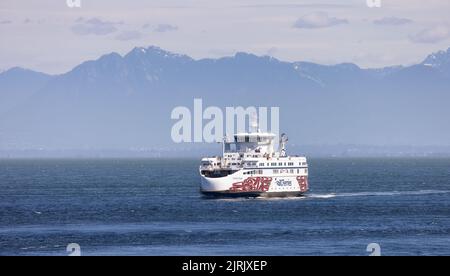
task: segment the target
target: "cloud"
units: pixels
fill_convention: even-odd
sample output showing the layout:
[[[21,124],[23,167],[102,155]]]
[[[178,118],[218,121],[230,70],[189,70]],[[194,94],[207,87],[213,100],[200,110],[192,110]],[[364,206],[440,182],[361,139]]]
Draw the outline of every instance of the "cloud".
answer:
[[[178,26],[173,25],[169,24],[160,24],[153,27],[151,24],[147,23],[142,26],[143,29],[148,29],[152,28],[153,31],[156,32],[162,33],[167,32],[176,31],[179,29]]]
[[[412,20],[406,18],[390,17],[384,17],[384,18],[373,21],[374,24],[379,25],[384,25],[397,26],[402,25],[409,24],[413,22]]]
[[[142,33],[141,33],[138,31],[124,31],[115,37],[116,40],[125,41],[140,39],[142,37]]]
[[[305,28],[309,29],[318,28],[323,28],[344,24],[348,24],[348,20],[334,17],[330,17],[327,13],[323,12],[315,12],[317,13],[312,13],[304,16],[300,18],[294,23],[294,27],[297,28]]]
[[[429,28],[424,29],[416,34],[410,36],[410,40],[416,43],[437,43],[445,40],[450,38],[450,30],[449,26],[441,25],[437,26],[436,26]]]
[[[97,18],[93,18],[88,20],[84,20],[80,18],[75,22],[79,23],[71,27],[72,32],[78,35],[87,35],[91,34],[96,35],[106,35],[117,31],[117,25],[123,24],[123,22],[115,22],[103,21]]]
[[[174,31],[178,30],[178,27],[173,25],[167,24],[160,24],[153,30],[156,32],[167,32]]]
[[[0,25],[3,25],[10,24],[13,22],[10,20],[2,20],[4,21],[0,21]]]

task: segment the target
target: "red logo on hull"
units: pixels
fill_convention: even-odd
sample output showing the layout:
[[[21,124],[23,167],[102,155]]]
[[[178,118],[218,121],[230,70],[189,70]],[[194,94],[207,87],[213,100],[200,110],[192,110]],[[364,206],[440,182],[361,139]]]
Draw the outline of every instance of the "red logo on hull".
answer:
[[[230,191],[235,192],[266,192],[269,190],[272,179],[271,177],[250,177],[241,182],[234,183],[230,189]]]
[[[306,176],[298,176],[297,179],[298,184],[300,188],[301,193],[302,192],[306,192],[308,189],[308,180]]]

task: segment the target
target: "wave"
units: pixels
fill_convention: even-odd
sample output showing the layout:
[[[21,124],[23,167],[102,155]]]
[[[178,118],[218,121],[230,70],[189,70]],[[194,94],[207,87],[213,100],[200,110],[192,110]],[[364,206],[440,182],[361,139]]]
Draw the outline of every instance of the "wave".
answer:
[[[338,197],[354,197],[377,196],[391,196],[414,195],[420,195],[439,194],[443,194],[450,193],[450,191],[444,190],[419,190],[417,191],[397,191],[375,192],[367,192],[345,193],[337,193],[315,194],[309,194],[305,197],[312,198],[321,198],[326,199]]]
[[[324,194],[316,193],[311,193],[307,194],[303,197],[271,197],[239,198],[219,198],[214,200],[220,201],[231,202],[236,202],[252,200],[262,200],[266,201],[289,200],[301,200],[310,198],[317,199],[329,199],[339,197],[359,197],[382,196],[394,196],[417,195],[444,194],[450,193],[450,190],[418,190],[416,191],[398,191],[366,192],[344,193],[322,193]]]
[[[327,194],[307,194],[306,197],[311,198],[317,198],[324,199],[333,198],[337,196],[337,194],[335,193],[331,193]]]

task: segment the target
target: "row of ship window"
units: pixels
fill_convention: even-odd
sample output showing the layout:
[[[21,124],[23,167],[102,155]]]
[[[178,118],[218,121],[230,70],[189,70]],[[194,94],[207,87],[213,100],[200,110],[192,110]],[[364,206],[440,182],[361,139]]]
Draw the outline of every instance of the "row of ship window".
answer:
[[[275,163],[277,162],[273,162],[271,163],[259,163],[260,168],[261,167],[265,167],[265,166],[269,167],[270,166],[294,166],[294,162],[281,162]],[[308,164],[305,162],[298,162],[299,166],[305,166]],[[255,164],[256,166],[256,163]]]
[[[273,174],[279,174],[288,173],[292,174],[296,173],[299,174],[301,170],[304,170],[305,173],[308,173],[308,169],[274,169],[273,172]],[[249,171],[242,173],[245,175],[263,174],[263,170],[251,170],[253,171]]]
[[[295,166],[294,162],[274,162],[272,163],[259,163],[259,167],[268,167],[273,166],[271,167],[282,166]],[[256,166],[257,164],[257,162],[247,162],[246,165],[249,166]],[[298,162],[299,166],[305,166],[308,164],[305,162]],[[239,165],[239,163],[231,163],[231,165]]]

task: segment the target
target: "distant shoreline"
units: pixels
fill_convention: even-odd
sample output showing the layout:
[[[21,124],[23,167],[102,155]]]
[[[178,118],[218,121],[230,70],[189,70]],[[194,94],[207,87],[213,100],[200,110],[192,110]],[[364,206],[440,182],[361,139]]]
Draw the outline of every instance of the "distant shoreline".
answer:
[[[74,154],[59,152],[46,152],[34,153],[30,152],[16,153],[8,153],[0,152],[0,160],[40,159],[91,159],[95,160],[110,159],[146,159],[167,160],[198,159],[200,160],[203,155],[202,153],[181,153],[172,152],[171,154],[143,153],[139,154],[127,152],[120,153],[97,153],[93,152],[89,153],[82,153]],[[353,154],[311,154],[305,153],[305,155],[311,158],[326,159],[362,159],[366,158],[383,159],[446,159],[450,158],[450,153],[446,152],[439,153],[406,153],[402,154],[398,153],[384,154],[371,154],[367,153]],[[215,156],[218,154],[210,153],[206,156]]]

